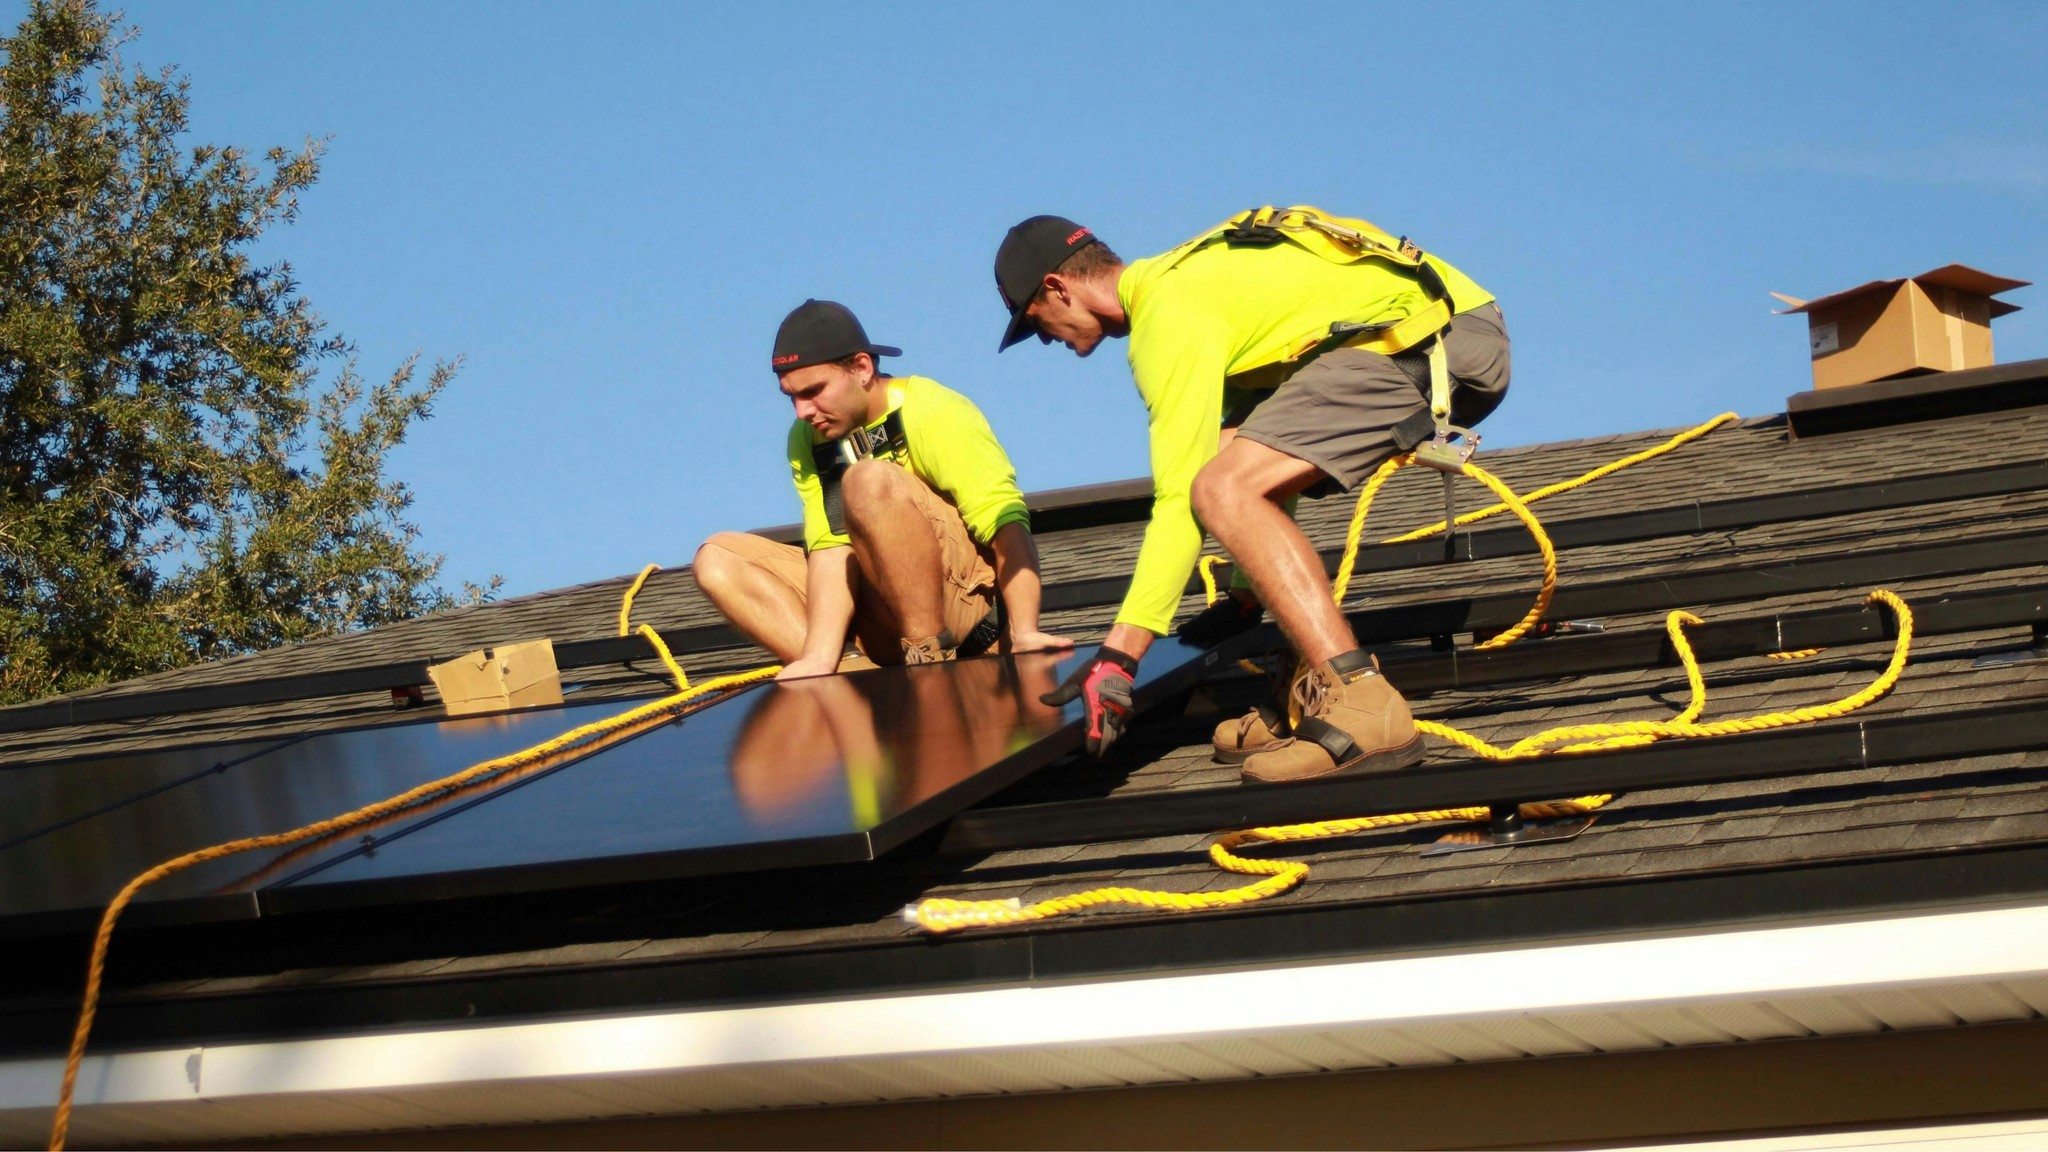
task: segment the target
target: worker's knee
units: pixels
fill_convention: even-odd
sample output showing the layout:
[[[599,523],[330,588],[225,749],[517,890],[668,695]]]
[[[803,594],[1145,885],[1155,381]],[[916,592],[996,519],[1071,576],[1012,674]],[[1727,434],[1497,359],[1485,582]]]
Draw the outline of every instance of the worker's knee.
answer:
[[[902,466],[883,460],[864,460],[850,466],[841,477],[841,494],[847,517],[852,521],[866,521],[890,506],[907,498],[909,474]]]
[[[742,534],[729,532],[720,532],[707,539],[696,552],[693,561],[693,573],[698,586],[709,596],[714,598],[740,581],[750,564],[732,545],[732,539]]]
[[[1242,501],[1255,495],[1241,476],[1225,465],[1220,457],[1211,461],[1197,473],[1190,490],[1190,500],[1197,519],[1204,524],[1213,524],[1228,518]]]

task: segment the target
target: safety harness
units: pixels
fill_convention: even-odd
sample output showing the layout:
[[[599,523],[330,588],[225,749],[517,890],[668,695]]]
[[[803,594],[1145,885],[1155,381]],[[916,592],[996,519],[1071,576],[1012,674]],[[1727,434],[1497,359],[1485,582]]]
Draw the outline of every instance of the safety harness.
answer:
[[[844,473],[853,465],[869,458],[895,459],[907,452],[908,447],[900,408],[891,412],[874,428],[856,427],[844,437],[812,446],[813,463],[821,484],[822,501],[830,529],[836,535],[845,535],[844,507],[841,485]]]
[[[1444,473],[1446,550],[1451,550],[1456,517],[1453,480],[1478,448],[1478,435],[1450,422],[1452,385],[1444,336],[1458,308],[1441,269],[1409,237],[1396,238],[1362,219],[1334,217],[1310,206],[1265,207],[1244,211],[1165,255],[1168,269],[1195,252],[1219,242],[1234,247],[1271,247],[1288,241],[1333,263],[1350,264],[1376,259],[1408,273],[1429,301],[1427,307],[1399,320],[1367,323],[1339,321],[1294,343],[1274,361],[1241,369],[1225,382],[1239,388],[1275,388],[1303,364],[1338,348],[1355,348],[1386,355],[1413,377],[1427,375],[1427,406],[1390,430],[1399,452],[1414,451],[1415,461]],[[1405,362],[1421,356],[1423,372],[1413,372]]]

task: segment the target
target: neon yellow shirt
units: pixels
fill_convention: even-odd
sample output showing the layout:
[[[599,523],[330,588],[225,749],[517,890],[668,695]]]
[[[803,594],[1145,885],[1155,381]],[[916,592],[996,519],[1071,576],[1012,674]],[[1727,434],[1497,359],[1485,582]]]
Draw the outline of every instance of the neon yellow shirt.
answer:
[[[888,378],[889,402],[886,414],[901,411],[909,469],[958,509],[971,536],[985,545],[1007,524],[1020,523],[1029,529],[1029,517],[1013,466],[982,413],[968,398],[927,378],[910,376]],[[848,537],[831,531],[812,448],[823,441],[807,422],[794,420],[787,439],[787,455],[802,508],[806,551],[849,545]],[[882,419],[867,426],[880,429]]]
[[[1172,266],[1162,257],[1134,261],[1120,275],[1117,294],[1130,322],[1129,360],[1137,387],[1147,407],[1154,503],[1132,581],[1116,620],[1163,635],[1169,630],[1200,552],[1203,534],[1193,515],[1189,495],[1195,475],[1216,453],[1226,377],[1273,363],[1340,320],[1367,324],[1404,319],[1430,303],[1411,275],[1378,260],[1340,265],[1289,242],[1266,247],[1232,247],[1216,242],[1191,253]],[[1453,267],[1429,256],[1446,280],[1456,310],[1462,314],[1494,299]]]

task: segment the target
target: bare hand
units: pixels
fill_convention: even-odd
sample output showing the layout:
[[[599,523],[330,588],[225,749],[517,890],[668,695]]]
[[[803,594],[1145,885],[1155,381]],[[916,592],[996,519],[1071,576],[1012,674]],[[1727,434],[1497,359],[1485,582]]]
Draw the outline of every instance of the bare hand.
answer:
[[[838,670],[839,658],[835,655],[827,657],[817,657],[803,656],[785,665],[775,677],[777,681],[790,680],[834,674]]]
[[[1009,654],[1072,649],[1076,643],[1071,639],[1032,629],[1014,633],[1010,639],[1007,650]]]

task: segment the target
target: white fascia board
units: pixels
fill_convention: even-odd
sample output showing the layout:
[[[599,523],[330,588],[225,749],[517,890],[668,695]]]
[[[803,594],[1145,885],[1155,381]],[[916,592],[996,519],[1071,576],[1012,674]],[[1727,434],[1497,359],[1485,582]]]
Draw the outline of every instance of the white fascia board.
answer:
[[[1754,1002],[1905,987],[1976,984],[2048,975],[2048,905],[1960,913],[1166,977],[901,995],[788,1004],[119,1053],[89,1057],[78,1088],[80,1105],[246,1099],[289,1094],[374,1091],[800,1064],[1142,1043],[1169,1043],[1325,1029],[1481,1021],[1495,1017],[1659,1009],[1716,1002]],[[58,1091],[60,1059],[0,1062],[0,1112],[47,1107]]]

